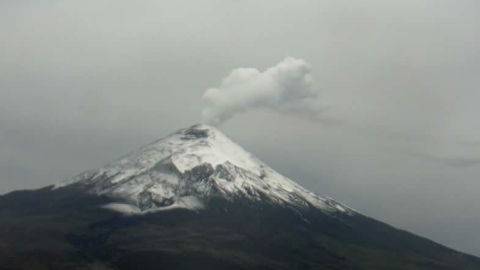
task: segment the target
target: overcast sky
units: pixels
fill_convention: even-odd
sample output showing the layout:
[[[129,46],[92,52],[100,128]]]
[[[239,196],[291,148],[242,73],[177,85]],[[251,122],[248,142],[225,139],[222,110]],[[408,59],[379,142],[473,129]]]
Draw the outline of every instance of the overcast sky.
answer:
[[[478,118],[480,114],[480,2],[476,0],[373,0],[355,1],[249,0],[237,1],[215,0],[198,1],[54,0],[0,0],[0,194],[19,189],[36,188],[68,179],[85,170],[102,164],[173,131],[202,121],[202,111],[209,106],[225,104],[203,93],[208,89],[225,90],[222,80],[237,68],[256,68],[259,74],[290,56],[308,62],[304,87],[309,97],[316,97],[317,90],[323,105],[318,120],[286,109],[285,103],[251,102],[228,113],[220,127],[228,136],[277,170],[313,191],[330,196],[365,214],[463,251],[480,256],[480,126]]]

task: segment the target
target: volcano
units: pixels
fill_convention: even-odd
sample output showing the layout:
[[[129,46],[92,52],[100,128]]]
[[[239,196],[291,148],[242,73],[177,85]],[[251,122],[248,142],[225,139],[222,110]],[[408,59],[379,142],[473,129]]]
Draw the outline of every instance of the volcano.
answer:
[[[178,131],[130,153],[101,167],[82,173],[70,180],[36,190],[15,191],[0,197],[0,269],[248,269],[403,269],[467,270],[480,269],[480,259],[448,248],[434,242],[367,217],[347,206],[328,197],[311,192],[277,172],[232,141],[216,128],[199,124]]]

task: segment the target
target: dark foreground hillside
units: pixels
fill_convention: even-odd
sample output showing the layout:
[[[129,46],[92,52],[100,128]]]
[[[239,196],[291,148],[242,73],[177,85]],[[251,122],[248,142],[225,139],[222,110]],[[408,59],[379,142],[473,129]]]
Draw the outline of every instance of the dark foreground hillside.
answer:
[[[296,210],[263,204],[240,203],[232,204],[222,200],[211,200],[208,210],[198,212],[183,210],[175,210],[142,216],[126,217],[100,208],[108,199],[96,196],[92,197],[72,188],[51,191],[48,187],[40,190],[16,192],[0,197],[0,269],[116,269],[127,270],[150,269],[307,269],[424,270],[480,270],[480,259],[447,248],[428,240],[360,215],[352,216],[332,216],[316,210],[308,210],[301,213]]]

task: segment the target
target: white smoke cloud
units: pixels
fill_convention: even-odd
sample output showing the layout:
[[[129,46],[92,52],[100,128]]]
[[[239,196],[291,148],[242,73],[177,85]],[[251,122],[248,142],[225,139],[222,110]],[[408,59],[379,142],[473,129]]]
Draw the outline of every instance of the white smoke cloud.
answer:
[[[255,68],[239,68],[232,70],[227,77],[223,79],[219,87],[207,89],[203,94],[202,98],[205,102],[206,106],[203,110],[202,115],[203,121],[208,124],[214,125],[218,125],[231,118],[236,114],[253,109],[266,109],[279,112],[296,112],[303,113],[313,116],[317,115],[324,107],[324,103],[320,98],[320,93],[313,85],[311,73],[311,67],[305,60],[288,57],[276,65],[269,68],[262,72]]]

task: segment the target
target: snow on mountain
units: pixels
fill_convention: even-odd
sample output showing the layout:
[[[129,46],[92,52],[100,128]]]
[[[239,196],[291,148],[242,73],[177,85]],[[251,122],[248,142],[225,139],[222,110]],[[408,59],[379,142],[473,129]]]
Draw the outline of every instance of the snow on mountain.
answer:
[[[158,140],[100,168],[85,172],[68,181],[55,185],[54,189],[73,185],[86,189],[89,193],[108,196],[120,202],[104,206],[109,209],[131,214],[136,214],[180,208],[195,210],[204,208],[204,202],[214,197],[220,197],[232,201],[243,199],[280,205],[289,207],[302,208],[312,207],[328,212],[354,214],[353,210],[327,197],[314,194],[278,173],[236,144],[214,127],[200,124],[178,131],[162,139]]]

